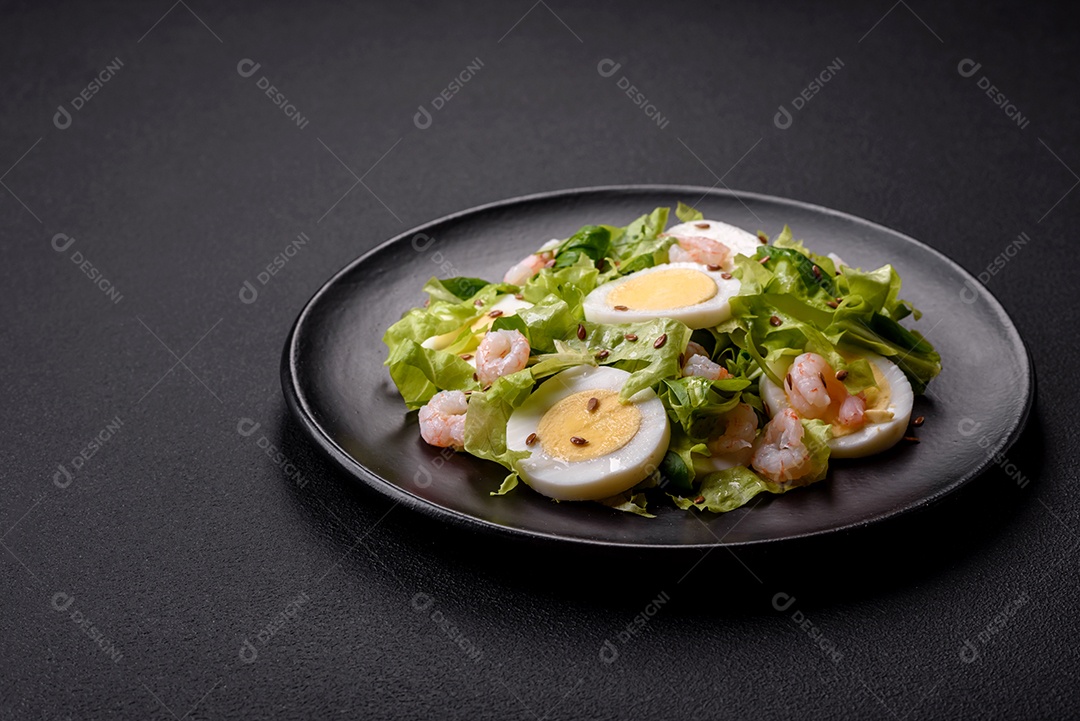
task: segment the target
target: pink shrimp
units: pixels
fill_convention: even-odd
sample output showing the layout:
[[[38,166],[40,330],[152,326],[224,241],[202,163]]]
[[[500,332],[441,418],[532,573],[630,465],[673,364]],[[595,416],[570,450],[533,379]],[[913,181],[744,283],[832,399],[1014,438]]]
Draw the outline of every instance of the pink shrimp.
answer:
[[[694,341],[688,343],[684,356],[685,360],[681,368],[683,376],[696,376],[716,380],[732,377],[726,369],[712,361],[704,347]]]
[[[725,455],[738,454],[738,460],[741,465],[749,460],[749,456],[757,433],[758,423],[758,417],[752,407],[744,403],[740,403],[721,419],[718,428],[722,428],[722,433],[718,436],[707,441],[707,446],[712,453],[718,455]]]
[[[791,409],[785,409],[766,424],[764,431],[754,445],[751,461],[753,469],[771,481],[781,483],[802,478],[811,474],[814,470],[810,451],[802,441],[804,429],[798,415]]]
[[[857,428],[863,425],[864,398],[852,396],[837,378],[834,370],[822,356],[814,353],[804,353],[795,359],[784,381],[784,388],[791,406],[801,417],[823,419],[833,421],[844,427]]]
[[[703,356],[709,359],[709,353],[703,346],[693,341],[689,341],[685,350],[685,355],[688,359],[695,355]]]
[[[855,395],[848,394],[841,404],[837,416],[838,425],[848,428],[858,428],[864,425],[865,400],[861,394]]]
[[[467,397],[463,391],[454,390],[437,392],[419,411],[420,434],[426,442],[434,446],[460,449],[464,447],[464,436],[467,407]]]
[[[510,268],[504,276],[503,282],[519,286],[523,285],[530,279],[552,263],[553,255],[549,252],[531,254]]]
[[[732,250],[726,245],[716,240],[700,236],[675,236],[678,242],[669,249],[669,261],[674,262],[692,262],[726,269],[730,269],[733,256]]]
[[[500,330],[486,333],[475,354],[477,379],[483,387],[492,383],[500,377],[522,370],[526,367],[530,353],[530,346],[524,335],[516,330]]]
[[[696,376],[716,380],[730,378],[731,376],[726,369],[710,360],[707,356],[695,354],[687,359],[682,366],[682,376]]]

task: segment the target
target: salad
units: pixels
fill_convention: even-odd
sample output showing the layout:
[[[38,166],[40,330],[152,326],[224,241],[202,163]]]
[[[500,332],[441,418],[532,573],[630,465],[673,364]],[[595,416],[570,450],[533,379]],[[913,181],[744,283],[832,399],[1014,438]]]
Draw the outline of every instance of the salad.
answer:
[[[864,457],[887,450],[911,434],[913,400],[941,370],[940,357],[929,342],[900,323],[921,314],[900,296],[901,279],[889,264],[869,271],[851,267],[834,254],[819,255],[794,238],[788,226],[773,238],[702,217],[700,212],[680,202],[675,212],[679,223],[667,230],[670,208],[660,207],[623,227],[587,225],[568,238],[549,241],[507,271],[501,282],[469,277],[428,280],[424,306],[409,310],[385,332],[386,365],[409,410],[417,410],[422,440],[503,465],[509,474],[492,495],[506,494],[523,484],[557,501],[592,501],[646,517],[663,504],[722,513],[741,506],[762,492],[777,494],[826,479],[830,458]]]

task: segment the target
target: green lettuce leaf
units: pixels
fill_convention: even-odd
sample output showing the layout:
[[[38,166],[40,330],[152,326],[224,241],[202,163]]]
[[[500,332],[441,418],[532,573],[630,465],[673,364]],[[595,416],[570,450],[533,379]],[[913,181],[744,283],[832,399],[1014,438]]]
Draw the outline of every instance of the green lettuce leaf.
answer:
[[[671,427],[671,435],[668,451],[660,466],[659,486],[665,490],[672,489],[681,493],[689,493],[692,489],[696,475],[694,461],[694,455],[708,455],[709,452],[705,444],[690,438],[678,425]]]
[[[829,449],[827,443],[831,434],[830,425],[820,420],[803,420],[804,433],[803,442],[810,452],[813,470],[810,474],[786,483],[775,483],[764,478],[749,468],[740,466],[708,474],[701,479],[695,496],[669,494],[674,503],[685,511],[692,507],[717,513],[727,512],[744,505],[762,492],[778,494],[822,480],[826,477],[828,470]]]
[[[746,467],[738,466],[725,470],[709,474],[702,479],[695,498],[668,494],[677,507],[683,510],[693,508],[719,513],[727,512],[743,506],[760,493],[772,490],[768,482]]]
[[[612,259],[621,274],[627,274],[668,262],[668,248],[676,242],[674,238],[661,236],[667,224],[669,212],[668,207],[658,207],[651,213],[642,216],[630,223],[623,231],[617,242],[612,245]]]
[[[440,390],[452,389],[469,390],[477,388],[477,383],[473,379],[474,369],[456,354],[424,348],[414,341],[406,339],[393,345],[386,363],[393,380],[410,410],[418,409]]]
[[[696,209],[679,201],[675,212],[678,219],[683,223],[703,220],[704,218],[703,214]]]
[[[791,486],[800,486],[817,482],[824,479],[827,475],[830,452],[828,444],[832,434],[831,424],[817,419],[808,420],[803,418],[802,423],[804,430],[803,442],[810,452],[814,473],[784,485]]]
[[[612,230],[609,226],[591,225],[586,225],[561,244],[555,252],[555,268],[560,269],[575,265],[583,258],[588,258],[594,266],[610,255],[612,244]]]
[[[438,300],[453,303],[458,303],[463,300],[471,300],[481,291],[491,286],[495,286],[500,293],[514,292],[514,286],[507,284],[497,284],[478,278],[458,277],[441,280],[433,277],[425,284],[423,291],[428,294],[430,302]]]
[[[576,330],[567,340],[560,342],[557,349],[561,353],[579,353],[584,357],[597,358],[601,351],[607,351],[607,357],[596,360],[603,365],[612,365],[632,374],[620,392],[620,399],[626,401],[642,389],[656,386],[665,378],[678,376],[680,370],[679,357],[689,341],[691,330],[677,320],[662,318],[638,323],[611,324],[579,323],[586,337],[579,339]],[[654,346],[661,335],[666,337],[660,348]],[[549,360],[544,354],[537,358],[541,363]],[[627,336],[637,338],[630,341]]]
[[[647,508],[647,499],[645,493],[636,493],[628,492],[599,501],[599,502],[613,509],[649,518],[655,518],[655,515],[649,512]]]
[[[465,425],[465,451],[475,456],[497,462],[511,471],[494,495],[504,494],[516,486],[518,477],[517,463],[531,454],[527,451],[514,451],[507,448],[506,437],[507,422],[514,409],[518,407],[531,395],[534,385],[534,380],[530,371],[526,369],[497,379],[487,391],[474,393],[470,395]]]
[[[851,394],[875,385],[872,369],[864,359],[846,360],[854,354],[871,350],[894,361],[907,375],[916,393],[923,393],[928,382],[940,372],[940,356],[920,334],[902,327],[897,321],[916,311],[899,297],[900,279],[889,265],[870,272],[845,267],[838,277],[830,259],[812,254],[791,238],[787,227],[771,246],[758,247],[756,258],[737,258],[735,274],[742,283],[740,295],[732,299],[733,320],[722,328],[730,333],[731,341],[755,360],[772,381],[777,384],[793,357],[809,350],[823,355],[834,369],[849,372],[843,383]]]
[[[659,393],[671,421],[678,424],[689,437],[696,440],[705,440],[715,428],[718,418],[733,409],[741,401],[741,391],[750,386],[750,381],[744,378],[735,378],[716,380],[693,376],[663,380]]]
[[[586,255],[579,255],[573,265],[560,268],[545,268],[527,282],[521,291],[525,300],[537,304],[552,295],[565,302],[573,319],[583,319],[582,302],[587,294],[614,275],[613,270],[603,274],[596,268],[596,264]]]

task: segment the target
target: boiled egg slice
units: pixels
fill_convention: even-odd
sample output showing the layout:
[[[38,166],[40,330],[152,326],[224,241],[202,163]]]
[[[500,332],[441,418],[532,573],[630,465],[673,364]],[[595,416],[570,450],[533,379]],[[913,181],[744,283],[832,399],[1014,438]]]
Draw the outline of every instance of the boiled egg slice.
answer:
[[[630,377],[630,373],[611,367],[578,366],[561,372],[543,383],[510,417],[507,424],[507,448],[518,451],[529,451],[531,455],[519,463],[520,474],[529,485],[542,494],[558,500],[602,500],[628,490],[657,470],[666,452],[670,436],[669,422],[663,405],[652,389],[641,390],[626,403],[620,403],[619,392]]]
[[[730,298],[739,292],[741,285],[739,281],[719,271],[711,271],[698,263],[682,262],[651,267],[604,284],[591,291],[582,304],[586,320],[598,323],[621,323],[646,321],[664,317],[678,320],[693,329],[715,326],[731,317]]]
[[[708,238],[720,242],[732,250],[732,257],[741,254],[752,258],[761,244],[757,236],[737,227],[719,221],[704,219],[699,221],[695,221],[679,224],[666,231],[667,235],[679,237],[688,237],[695,236]]]
[[[500,295],[486,310],[482,315],[470,324],[471,329],[474,334],[482,336],[491,326],[500,315],[513,316],[520,310],[533,305],[527,301],[518,299],[513,295]],[[441,350],[451,345],[461,335],[464,325],[452,331],[428,338],[421,343],[422,347],[434,350]]]
[[[899,367],[884,357],[866,353],[865,358],[871,366],[878,387],[866,390],[867,400],[864,414],[865,424],[859,429],[852,432],[833,424],[833,436],[828,443],[833,458],[851,458],[864,457],[885,451],[897,443],[905,434],[911,418],[914,395],[909,381]],[[770,417],[791,406],[785,389],[776,385],[766,375],[760,380],[760,393]]]

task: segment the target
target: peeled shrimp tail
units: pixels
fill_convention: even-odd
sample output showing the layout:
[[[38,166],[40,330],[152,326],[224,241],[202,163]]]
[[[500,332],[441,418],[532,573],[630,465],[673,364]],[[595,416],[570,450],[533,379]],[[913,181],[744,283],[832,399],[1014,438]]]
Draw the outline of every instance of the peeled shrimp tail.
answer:
[[[477,349],[475,356],[478,382],[485,386],[492,383],[500,377],[523,370],[527,364],[531,351],[528,341],[523,334],[516,330],[500,330],[487,333]]]
[[[458,449],[464,448],[464,436],[467,407],[467,397],[463,391],[442,391],[436,394],[420,410],[418,414],[421,436],[429,444],[438,447],[450,447]]]
[[[708,441],[707,445],[711,453],[721,455],[740,454],[742,462],[749,460],[749,451],[752,447],[757,434],[758,418],[752,407],[745,403],[739,403],[736,407],[727,413],[721,420],[722,434]]]
[[[732,250],[726,245],[716,240],[701,236],[675,236],[678,242],[669,249],[669,261],[674,262],[692,262],[721,268],[730,269],[733,256]]]
[[[769,480],[779,483],[800,479],[813,473],[814,469],[810,451],[803,442],[804,429],[798,415],[791,409],[785,409],[766,424],[764,431],[755,444],[751,462],[753,469]]]
[[[553,255],[549,252],[544,252],[530,255],[520,261],[509,269],[504,276],[503,282],[519,286],[523,285],[551,262]]]

